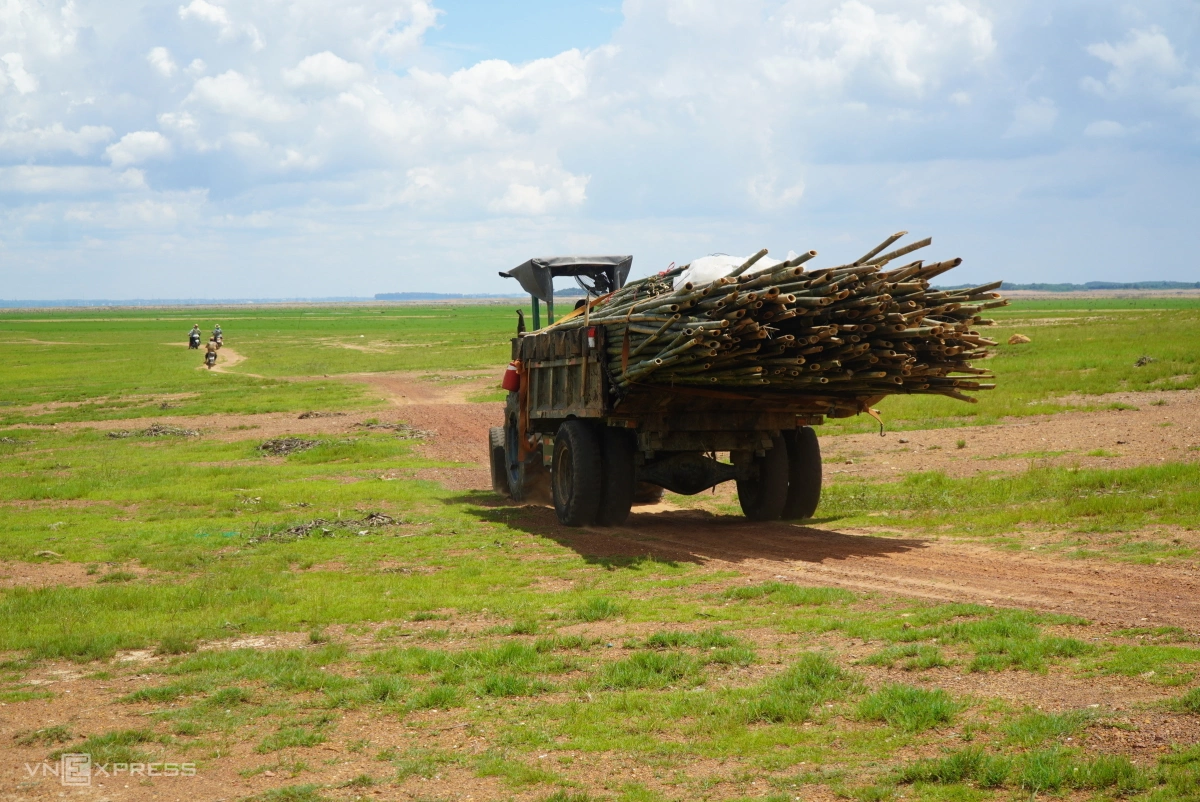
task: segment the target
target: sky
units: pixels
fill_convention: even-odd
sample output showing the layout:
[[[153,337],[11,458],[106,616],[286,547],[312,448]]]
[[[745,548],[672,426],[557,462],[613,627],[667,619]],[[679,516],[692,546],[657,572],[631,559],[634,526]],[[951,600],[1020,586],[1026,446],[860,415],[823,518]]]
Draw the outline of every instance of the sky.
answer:
[[[1192,0],[738,0],[511,0],[239,0],[0,0],[0,299],[370,296],[378,292],[506,292],[516,286],[496,274],[534,256],[579,253],[634,254],[634,275],[646,275],[703,255],[818,250],[815,266],[852,260],[898,229],[935,238],[928,259],[964,258],[946,282],[1200,280],[1200,4]]]

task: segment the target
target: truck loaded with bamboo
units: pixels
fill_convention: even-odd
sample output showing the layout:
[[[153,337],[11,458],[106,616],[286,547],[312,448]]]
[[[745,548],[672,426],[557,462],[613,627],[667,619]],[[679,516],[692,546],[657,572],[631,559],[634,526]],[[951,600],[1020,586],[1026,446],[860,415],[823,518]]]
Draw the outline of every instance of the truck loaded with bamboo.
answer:
[[[510,272],[533,296],[536,322],[539,298],[553,304],[552,277],[575,275],[589,295],[569,316],[514,338],[505,424],[492,431],[493,481],[497,490],[520,500],[547,477],[560,520],[573,525],[622,523],[635,496],[654,497],[656,487],[691,494],[731,479],[737,482],[742,511],[755,520],[812,516],[820,493],[820,451],[811,427],[825,418],[868,413],[886,395],[924,393],[975,401],[969,393],[992,388],[990,372],[971,364],[995,344],[975,329],[990,324],[985,310],[1008,304],[996,291],[1001,282],[963,289],[934,289],[930,282],[960,264],[960,259],[886,269],[889,264],[931,243],[929,238],[888,251],[906,232],[895,234],[852,263],[807,271],[814,250],[777,263],[763,250],[711,277],[696,263],[625,284],[630,257],[562,257],[528,262]]]

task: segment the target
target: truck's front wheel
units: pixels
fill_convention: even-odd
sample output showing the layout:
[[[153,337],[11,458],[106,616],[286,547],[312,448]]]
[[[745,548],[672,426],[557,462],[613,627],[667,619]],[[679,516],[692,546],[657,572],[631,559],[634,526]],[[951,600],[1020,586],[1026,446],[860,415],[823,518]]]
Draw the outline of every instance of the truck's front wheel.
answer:
[[[555,439],[552,472],[552,496],[558,520],[566,526],[588,526],[595,522],[599,513],[603,489],[602,449],[599,437],[592,428],[577,420],[568,420],[560,426]]]
[[[788,498],[789,465],[787,447],[783,439],[777,436],[773,441],[773,447],[766,451],[765,456],[754,457],[758,478],[751,480],[737,480],[736,484],[741,507],[746,517],[756,521],[778,520],[781,516]]]
[[[493,491],[503,496],[510,497],[512,492],[509,487],[506,454],[505,430],[502,426],[489,428],[489,447],[490,465]]]

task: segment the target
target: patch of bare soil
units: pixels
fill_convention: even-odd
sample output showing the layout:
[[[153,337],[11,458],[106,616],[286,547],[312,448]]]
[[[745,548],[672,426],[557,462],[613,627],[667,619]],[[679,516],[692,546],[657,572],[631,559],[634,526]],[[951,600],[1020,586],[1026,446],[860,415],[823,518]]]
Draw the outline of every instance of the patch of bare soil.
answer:
[[[131,574],[139,578],[149,573],[144,567],[135,565],[105,565],[89,573],[88,567],[83,564],[74,562],[15,562],[5,561],[0,563],[0,588],[43,588],[60,586],[73,587],[80,587],[94,584],[104,578],[118,572],[123,576]]]
[[[1126,468],[1160,463],[1200,460],[1200,390],[1111,394],[1067,399],[1071,403],[1096,405],[1127,404],[1137,409],[1077,412],[1013,419],[999,425],[889,433],[884,437],[868,434],[822,437],[821,444],[828,474],[891,480],[913,471],[940,471],[954,477],[968,477],[983,473],[1014,473],[1026,470],[1031,463],[1041,466],[1078,466],[1086,468]]]
[[[232,372],[230,369],[244,361],[246,357],[228,346],[222,346],[217,353],[217,361],[211,369],[212,372],[219,373],[225,373]],[[238,375],[242,375],[262,378],[258,374],[248,373],[241,371],[237,371]],[[201,349],[201,366],[197,369],[207,369],[203,362],[203,349]]]
[[[416,478],[436,481],[451,489],[460,490],[487,488],[491,486],[487,449],[489,427],[502,424],[503,418],[503,403],[468,403],[467,398],[472,394],[496,388],[499,371],[490,371],[467,381],[444,383],[424,381],[414,374],[365,374],[348,378],[365,382],[383,393],[393,405],[402,409],[404,418],[415,427],[432,432],[436,435],[418,449],[425,457],[441,461],[465,463],[474,467],[435,468],[419,471]]]

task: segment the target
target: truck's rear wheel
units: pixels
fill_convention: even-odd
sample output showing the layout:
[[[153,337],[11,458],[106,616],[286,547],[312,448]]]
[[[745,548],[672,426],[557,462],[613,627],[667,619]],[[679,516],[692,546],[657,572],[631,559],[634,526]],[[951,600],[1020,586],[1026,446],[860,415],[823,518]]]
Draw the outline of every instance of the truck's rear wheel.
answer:
[[[819,444],[815,431],[810,427],[801,427],[794,431],[783,432],[787,448],[789,466],[788,470],[789,476],[787,499],[782,515],[786,519],[801,519],[810,518],[815,514],[820,500],[822,480],[822,464]]]
[[[592,428],[577,420],[568,420],[559,427],[555,440],[552,473],[552,496],[558,520],[566,526],[588,526],[595,522],[600,509],[603,489],[603,463],[600,439]]]
[[[627,520],[633,502],[636,488],[634,459],[635,455],[635,441],[632,433],[622,429],[606,428],[601,431],[601,448],[603,479],[601,497],[596,523],[603,526],[620,526]]]
[[[505,429],[501,426],[489,428],[489,451],[492,487],[494,492],[507,497],[511,495],[508,482],[506,462]]]
[[[753,458],[758,470],[758,478],[753,480],[737,480],[736,484],[741,507],[746,517],[756,521],[778,520],[781,516],[788,498],[789,462],[786,444],[781,437],[773,438],[773,447],[765,452],[765,456]]]

